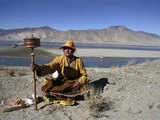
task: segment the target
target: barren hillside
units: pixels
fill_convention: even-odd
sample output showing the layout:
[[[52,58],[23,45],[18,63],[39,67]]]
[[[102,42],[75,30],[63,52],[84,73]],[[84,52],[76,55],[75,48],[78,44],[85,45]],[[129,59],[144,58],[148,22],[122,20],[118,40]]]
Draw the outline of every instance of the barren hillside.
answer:
[[[144,31],[134,31],[123,26],[114,26],[107,28],[103,29],[99,29],[79,30],[74,30],[62,31],[50,28],[51,27],[45,26],[44,27],[34,28],[25,28],[8,30],[0,29],[0,41],[14,41],[18,40],[21,41],[25,38],[27,37],[31,37],[32,34],[34,34],[34,36],[39,37],[42,39],[40,40],[47,42],[47,41],[54,42],[63,42],[67,40],[73,40],[77,42],[84,43],[91,43],[108,44],[135,45],[151,45],[155,46],[160,45],[160,36],[155,34],[143,32]]]

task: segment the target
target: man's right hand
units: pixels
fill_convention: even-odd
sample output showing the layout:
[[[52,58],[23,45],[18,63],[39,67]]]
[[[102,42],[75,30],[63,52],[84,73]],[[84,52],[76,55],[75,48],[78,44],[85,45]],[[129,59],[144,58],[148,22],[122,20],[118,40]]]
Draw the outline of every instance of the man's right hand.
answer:
[[[31,65],[32,72],[33,71],[35,71],[39,69],[39,65],[35,64]]]

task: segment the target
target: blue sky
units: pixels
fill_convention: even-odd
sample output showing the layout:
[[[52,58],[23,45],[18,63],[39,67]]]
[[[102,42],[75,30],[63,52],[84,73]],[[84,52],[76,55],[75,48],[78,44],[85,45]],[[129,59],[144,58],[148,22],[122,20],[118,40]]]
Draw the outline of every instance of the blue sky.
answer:
[[[122,25],[127,27],[133,30],[139,31],[139,30],[152,33],[160,34],[160,0],[0,0],[0,28],[7,29],[30,27],[49,26],[55,29],[62,30],[77,29],[75,30],[88,29],[98,29],[107,28],[111,26]]]

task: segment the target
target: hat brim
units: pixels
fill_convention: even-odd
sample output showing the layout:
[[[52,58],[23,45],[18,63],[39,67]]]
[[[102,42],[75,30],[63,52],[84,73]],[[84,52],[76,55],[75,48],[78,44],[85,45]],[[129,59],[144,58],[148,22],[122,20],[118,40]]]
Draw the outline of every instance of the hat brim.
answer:
[[[76,48],[75,47],[67,46],[62,46],[60,47],[59,48],[59,49],[70,48],[74,50],[76,50]]]

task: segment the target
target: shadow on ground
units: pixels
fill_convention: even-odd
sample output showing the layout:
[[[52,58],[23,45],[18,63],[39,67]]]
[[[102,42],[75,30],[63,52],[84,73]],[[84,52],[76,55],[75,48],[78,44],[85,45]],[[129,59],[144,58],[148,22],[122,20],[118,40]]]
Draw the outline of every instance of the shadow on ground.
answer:
[[[100,79],[89,83],[92,88],[93,88],[93,92],[98,94],[103,92],[104,88],[108,83],[109,85],[108,78],[100,78]]]

